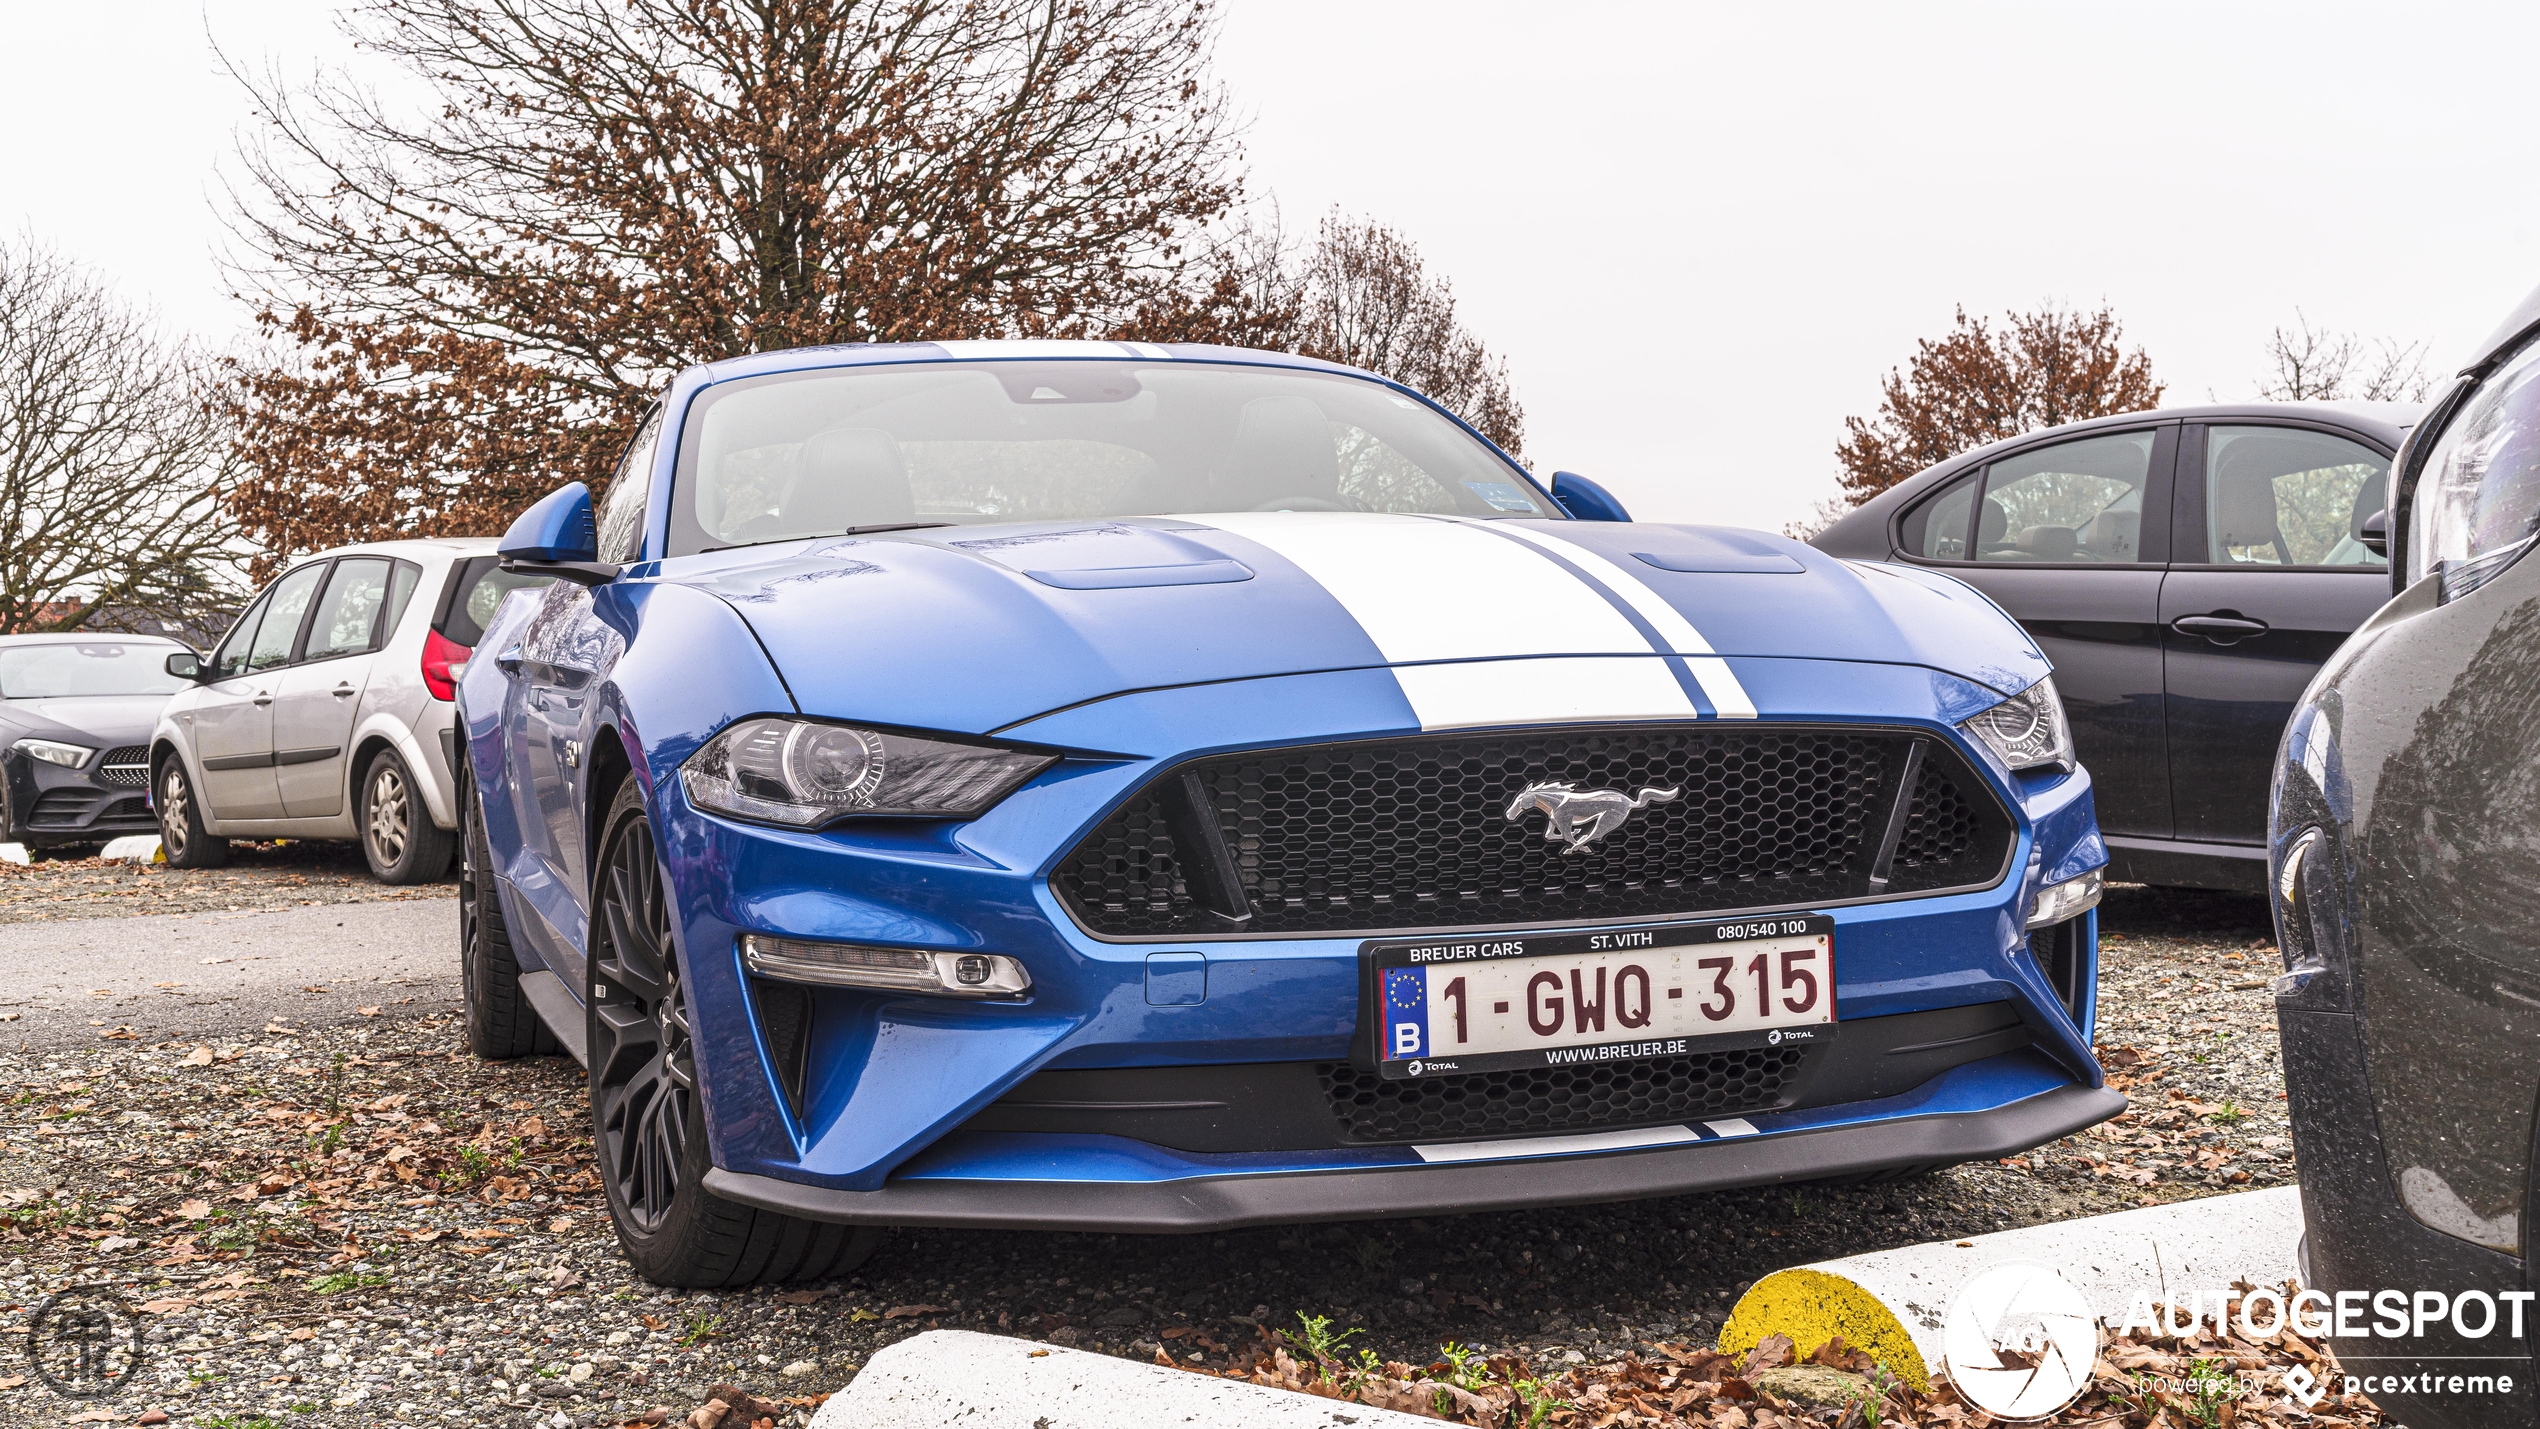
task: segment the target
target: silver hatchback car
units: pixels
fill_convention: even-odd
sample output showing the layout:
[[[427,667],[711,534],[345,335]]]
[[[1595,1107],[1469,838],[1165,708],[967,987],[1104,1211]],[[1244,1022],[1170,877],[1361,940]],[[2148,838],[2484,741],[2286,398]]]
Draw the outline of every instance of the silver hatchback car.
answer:
[[[377,542],[343,547],[298,561],[261,592],[212,654],[170,654],[167,671],[191,681],[161,712],[150,745],[151,796],[166,860],[177,867],[211,867],[226,861],[231,838],[356,839],[376,877],[397,884],[435,880],[447,871],[456,842],[452,778],[453,680],[506,594],[550,580],[501,572],[490,538]]]

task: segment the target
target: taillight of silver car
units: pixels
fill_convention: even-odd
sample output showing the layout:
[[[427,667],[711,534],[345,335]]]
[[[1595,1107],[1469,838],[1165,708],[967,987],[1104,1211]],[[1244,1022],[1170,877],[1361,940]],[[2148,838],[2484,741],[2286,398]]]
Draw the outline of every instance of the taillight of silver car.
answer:
[[[421,657],[421,674],[431,697],[445,701],[455,701],[455,680],[463,673],[465,665],[472,653],[471,647],[459,645],[435,631],[428,630]]]

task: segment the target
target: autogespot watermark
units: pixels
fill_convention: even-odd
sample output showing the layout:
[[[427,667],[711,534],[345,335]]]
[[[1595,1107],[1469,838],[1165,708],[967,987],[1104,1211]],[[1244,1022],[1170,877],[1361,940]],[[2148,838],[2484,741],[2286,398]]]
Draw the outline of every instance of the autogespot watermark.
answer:
[[[28,1350],[34,1376],[57,1394],[82,1399],[104,1397],[135,1381],[143,1352],[138,1317],[111,1291],[95,1286],[77,1286],[50,1295],[34,1307],[27,1324]]]
[[[2431,1334],[2448,1349],[2487,1342],[2520,1347],[2535,1292],[2345,1291],[2278,1289],[2242,1283],[2231,1288],[2207,1287],[2164,1295],[2148,1287],[2137,1291],[2111,1331],[2153,1342],[2226,1332],[2254,1345],[2269,1342],[2288,1329],[2308,1340],[2421,1342]],[[2103,1341],[2102,1328],[2085,1295],[2051,1266],[2014,1263],[1990,1267],[1962,1286],[1942,1325],[1942,1349],[1952,1383],[1970,1404],[2009,1422],[2031,1422],[2051,1417],[2080,1398],[2090,1388]],[[2453,1362],[2436,1368],[2394,1342],[2392,1355],[2349,1354],[2358,1366],[2382,1358],[2405,1364],[2405,1372],[2322,1374],[2298,1364],[2279,1372],[2226,1368],[2221,1360],[2198,1357],[2185,1378],[2130,1372],[2130,1383],[2200,1399],[2283,1392],[2290,1407],[2310,1410],[2331,1394],[2510,1397],[2533,1373],[2527,1354],[2427,1356]]]

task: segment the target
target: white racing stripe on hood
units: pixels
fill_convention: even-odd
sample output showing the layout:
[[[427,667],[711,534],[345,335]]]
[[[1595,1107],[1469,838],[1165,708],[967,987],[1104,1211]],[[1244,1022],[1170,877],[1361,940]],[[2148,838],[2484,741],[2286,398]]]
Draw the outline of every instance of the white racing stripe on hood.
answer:
[[[1757,709],[1725,661],[1713,654],[1713,647],[1683,615],[1636,576],[1600,554],[1563,539],[1510,522],[1491,527],[1577,564],[1627,603],[1685,660],[1701,689],[1723,718],[1756,719]]]
[[[1554,563],[1484,529],[1451,522],[1375,513],[1209,513],[1186,518],[1257,542],[1303,570],[1338,601],[1386,658],[1424,729],[1552,721],[1688,718],[1699,712],[1652,645],[1604,594]]]
[[[1605,720],[1684,719],[1699,714],[1665,660],[1643,657],[1547,657],[1395,667],[1393,673],[1425,730],[1530,723],[1564,723]]]

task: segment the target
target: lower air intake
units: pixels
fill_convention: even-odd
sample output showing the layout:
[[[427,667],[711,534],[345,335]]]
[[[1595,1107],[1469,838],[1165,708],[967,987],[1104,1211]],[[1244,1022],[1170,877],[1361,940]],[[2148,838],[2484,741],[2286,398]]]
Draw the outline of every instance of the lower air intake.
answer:
[[[1393,1082],[1348,1064],[1323,1064],[1317,1070],[1345,1144],[1373,1144],[1489,1138],[1557,1131],[1579,1133],[1770,1109],[1781,1101],[1798,1074],[1810,1049],[1749,1048],[1644,1062],[1535,1069]]]

